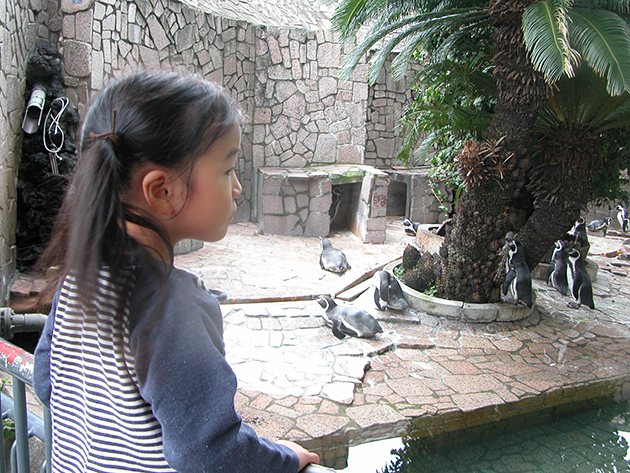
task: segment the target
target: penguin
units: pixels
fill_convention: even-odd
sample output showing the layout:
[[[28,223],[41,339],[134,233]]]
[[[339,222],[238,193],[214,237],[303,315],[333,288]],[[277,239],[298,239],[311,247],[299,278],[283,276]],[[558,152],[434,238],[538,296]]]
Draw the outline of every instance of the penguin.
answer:
[[[524,303],[527,307],[531,308],[533,304],[532,293],[532,283],[530,270],[526,263],[523,244],[509,237],[506,242],[508,250],[508,255],[506,263],[506,275],[502,289],[504,300],[517,304],[520,302]]]
[[[570,301],[567,305],[572,308],[578,308],[583,304],[593,309],[595,308],[594,304],[592,287],[590,278],[587,271],[581,253],[576,249],[570,249],[568,252],[568,267],[567,274],[569,287],[573,296],[577,302]]]
[[[321,242],[322,248],[319,260],[321,269],[336,273],[343,273],[351,268],[344,253],[340,250],[334,248],[329,240],[321,237]]]
[[[397,310],[404,310],[409,308],[408,302],[406,301],[401,287],[396,277],[387,271],[381,270],[376,273],[373,277],[374,287],[375,285],[374,300],[378,310],[392,309]]]
[[[332,327],[332,332],[337,338],[342,339],[347,335],[352,337],[365,338],[371,338],[383,331],[377,320],[368,312],[349,305],[338,306],[329,295],[323,295],[318,298],[318,302],[325,312],[323,316],[324,320],[328,326]]]
[[[625,233],[630,230],[630,219],[626,210],[623,206],[617,204],[616,208],[617,212],[617,219],[619,223],[621,230]]]
[[[333,187],[332,192],[332,200],[331,205],[329,210],[330,222],[334,221],[338,213],[341,202],[342,190],[338,187]]]
[[[602,231],[604,237],[606,237],[608,228],[611,222],[612,218],[607,216],[605,219],[599,219],[591,221],[587,226],[587,229],[592,232]]]
[[[579,217],[575,223],[573,227],[569,232],[569,235],[572,235],[573,244],[577,247],[586,247],[590,246],[586,229],[585,221],[583,217]]]
[[[403,220],[403,224],[405,227],[405,232],[406,234],[411,236],[415,236],[417,232],[417,230],[420,224],[419,222],[413,222],[408,219]]]
[[[552,255],[551,262],[547,271],[546,280],[547,284],[553,287],[563,295],[567,295],[568,291],[567,273],[568,267],[568,258],[566,242],[562,240],[555,241],[555,248]]]

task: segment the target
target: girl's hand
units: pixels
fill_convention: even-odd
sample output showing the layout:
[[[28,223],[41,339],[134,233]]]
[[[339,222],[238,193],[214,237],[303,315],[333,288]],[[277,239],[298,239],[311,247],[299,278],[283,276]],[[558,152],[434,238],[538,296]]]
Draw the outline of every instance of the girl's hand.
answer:
[[[319,463],[319,456],[315,453],[311,452],[307,450],[301,446],[293,442],[284,440],[280,440],[275,443],[283,445],[291,449],[298,455],[300,463],[299,470],[300,471],[304,468],[310,463]]]

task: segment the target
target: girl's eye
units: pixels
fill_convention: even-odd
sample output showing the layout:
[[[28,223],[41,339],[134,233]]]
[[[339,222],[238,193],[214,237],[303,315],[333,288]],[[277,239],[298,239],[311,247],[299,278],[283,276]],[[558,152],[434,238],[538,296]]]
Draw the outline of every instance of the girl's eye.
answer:
[[[229,175],[233,172],[235,172],[235,168],[233,167],[229,169],[226,173],[228,175]]]

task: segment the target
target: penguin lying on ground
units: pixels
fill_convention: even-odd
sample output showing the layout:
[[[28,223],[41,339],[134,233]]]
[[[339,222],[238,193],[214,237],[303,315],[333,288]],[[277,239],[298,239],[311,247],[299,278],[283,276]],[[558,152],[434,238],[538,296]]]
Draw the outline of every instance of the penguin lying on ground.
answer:
[[[321,269],[336,273],[343,273],[351,268],[344,253],[340,250],[334,248],[329,240],[321,237],[321,242],[322,248],[319,260]]]
[[[619,223],[621,230],[625,233],[630,230],[630,218],[627,213],[626,209],[620,205],[616,205],[617,215],[617,219]]]
[[[397,310],[403,310],[408,308],[409,306],[405,298],[401,287],[396,277],[387,271],[381,270],[376,273],[373,277],[373,283],[375,287],[374,296],[375,303],[378,310],[392,309]]]
[[[376,319],[368,312],[349,305],[338,306],[329,295],[323,295],[318,297],[318,303],[325,311],[323,318],[328,326],[332,327],[332,332],[337,338],[343,339],[346,335],[361,338],[369,338],[373,337],[378,333],[382,333],[382,328]]]
[[[405,227],[405,232],[406,234],[411,236],[415,236],[417,232],[417,230],[420,224],[419,222],[413,222],[408,219],[403,220],[403,224]]]
[[[546,278],[547,284],[553,287],[563,295],[567,295],[568,291],[567,273],[568,269],[568,259],[567,246],[566,242],[562,240],[555,241],[555,247],[547,273]]]
[[[595,308],[594,304],[592,287],[590,278],[586,269],[582,255],[577,249],[570,249],[568,252],[568,270],[567,272],[568,282],[571,293],[577,302],[569,302],[567,305],[572,308],[578,308],[583,304],[593,309]]]
[[[517,304],[520,302],[531,308],[533,304],[532,293],[532,283],[530,270],[526,263],[523,244],[511,238],[506,237],[506,243],[508,247],[508,257],[506,263],[506,274],[502,290],[504,298],[507,302]]]
[[[604,219],[599,219],[591,221],[587,226],[587,229],[592,232],[603,231],[603,237],[606,237],[608,228],[612,219],[611,217],[607,217]]]

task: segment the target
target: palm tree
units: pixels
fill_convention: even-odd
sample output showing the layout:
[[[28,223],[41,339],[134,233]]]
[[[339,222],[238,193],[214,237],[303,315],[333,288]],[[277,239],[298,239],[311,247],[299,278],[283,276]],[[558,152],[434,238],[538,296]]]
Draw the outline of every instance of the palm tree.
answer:
[[[606,80],[607,92],[612,95],[624,94],[630,87],[630,33],[624,11],[629,11],[630,0],[562,0],[537,2],[533,0],[445,0],[342,0],[336,11],[334,24],[344,38],[353,38],[362,25],[369,25],[364,40],[355,47],[346,64],[345,73],[352,71],[361,57],[380,44],[380,48],[370,61],[368,79],[374,81],[388,54],[397,49],[392,65],[394,76],[401,76],[415,52],[430,49],[434,58],[447,57],[447,52],[456,50],[459,43],[473,32],[491,27],[494,50],[493,62],[497,88],[496,103],[492,119],[481,140],[468,142],[460,152],[457,159],[467,191],[460,201],[455,216],[453,230],[447,237],[441,251],[439,293],[448,298],[473,302],[498,301],[502,273],[501,256],[502,239],[508,231],[521,231],[518,236],[527,246],[538,240],[530,236],[538,232],[553,233],[551,242],[569,229],[563,220],[555,229],[520,220],[519,204],[530,191],[527,186],[532,171],[539,179],[532,192],[538,193],[535,203],[539,204],[556,190],[548,184],[548,174],[537,172],[545,168],[546,158],[557,153],[540,152],[535,161],[533,141],[539,111],[552,94],[552,85],[564,77],[573,77],[580,58]],[[589,198],[587,191],[576,199],[575,209],[583,209]],[[583,154],[572,155],[566,149],[567,163],[583,158]],[[541,257],[528,258],[528,263],[533,267]],[[567,204],[573,197],[567,194],[562,200]],[[541,220],[542,211],[531,214]],[[584,184],[569,180],[570,184]]]

